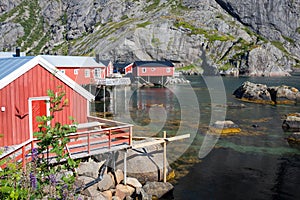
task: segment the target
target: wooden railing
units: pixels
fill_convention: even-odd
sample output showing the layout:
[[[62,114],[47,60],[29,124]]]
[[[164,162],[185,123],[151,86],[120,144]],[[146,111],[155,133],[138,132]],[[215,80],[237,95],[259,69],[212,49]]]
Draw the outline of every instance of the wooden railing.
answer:
[[[114,150],[119,150],[131,147],[132,143],[132,125],[128,124],[100,118],[88,116],[88,122],[97,121],[101,123],[101,127],[94,128],[86,128],[86,130],[78,131],[74,133],[68,135],[70,142],[67,144],[66,151],[69,152],[70,156],[75,159],[103,153]],[[12,151],[8,153],[5,153],[0,156],[0,161],[5,160],[9,162],[17,162],[22,163],[22,167],[25,168],[27,163],[31,161],[32,159],[31,153],[33,148],[36,148],[39,140],[33,139],[22,144],[18,146]],[[49,152],[49,162],[55,162],[55,154]],[[6,163],[0,166],[2,168],[6,167]],[[42,152],[45,154],[47,152]]]

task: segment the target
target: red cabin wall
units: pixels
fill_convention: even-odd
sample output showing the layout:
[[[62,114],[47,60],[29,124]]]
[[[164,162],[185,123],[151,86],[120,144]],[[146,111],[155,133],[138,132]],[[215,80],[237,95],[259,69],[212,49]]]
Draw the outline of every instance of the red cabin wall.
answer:
[[[73,116],[78,123],[82,123],[87,122],[88,104],[87,100],[48,71],[40,66],[38,65],[33,68],[0,90],[0,108],[5,106],[5,111],[0,113],[0,132],[3,136],[0,140],[0,146],[6,146],[19,144],[26,141],[30,138],[29,129],[29,115],[21,119],[15,116],[16,113],[17,115],[16,106],[22,115],[29,113],[28,99],[31,97],[36,97],[47,96],[47,90],[50,89],[57,92],[57,86],[62,86],[62,90],[66,92],[65,98],[69,99],[69,104],[63,111],[56,113],[54,121],[60,122],[63,124],[70,124],[69,116]]]
[[[135,72],[136,74],[134,75],[141,76],[173,76],[174,74],[174,67],[135,67],[136,72]],[[143,68],[147,69],[146,70],[146,72],[143,72]],[[170,69],[169,73],[168,71],[167,73],[167,69]]]
[[[56,67],[60,70],[64,70],[66,75],[69,77],[77,83],[81,85],[84,85],[91,84],[95,83],[95,75],[94,70],[96,69],[92,67],[88,68],[82,68],[60,67]],[[101,69],[101,73],[99,78],[105,78],[105,73],[106,73],[104,68],[100,68]],[[85,77],[85,69],[89,69],[90,71],[90,77]],[[78,74],[74,74],[74,70],[76,69],[78,70]],[[96,67],[98,68],[100,67]]]

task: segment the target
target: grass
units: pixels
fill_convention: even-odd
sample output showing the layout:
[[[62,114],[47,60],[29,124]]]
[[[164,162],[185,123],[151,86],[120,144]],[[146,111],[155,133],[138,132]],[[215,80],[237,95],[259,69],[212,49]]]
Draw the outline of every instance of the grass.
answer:
[[[300,27],[298,27],[297,29],[296,27],[296,31],[299,35],[300,33]]]
[[[227,63],[225,64],[218,69],[220,70],[227,71],[228,70],[234,67],[234,66],[229,63]]]
[[[271,41],[272,46],[273,45],[280,50],[286,54],[289,54],[287,50],[286,50],[281,42],[277,41]]]
[[[153,23],[149,22],[151,21],[147,21],[136,25],[138,29],[139,28],[144,28],[149,25]]]
[[[144,12],[149,12],[157,8],[158,8],[158,6],[160,2],[160,0],[147,0],[147,3],[152,2],[153,2],[153,3],[143,9]]]
[[[190,65],[188,65],[183,67],[175,68],[176,71],[186,71],[191,70],[196,68],[196,66],[192,64]]]
[[[295,44],[295,41],[293,39],[286,36],[282,35],[283,38],[290,43]]]

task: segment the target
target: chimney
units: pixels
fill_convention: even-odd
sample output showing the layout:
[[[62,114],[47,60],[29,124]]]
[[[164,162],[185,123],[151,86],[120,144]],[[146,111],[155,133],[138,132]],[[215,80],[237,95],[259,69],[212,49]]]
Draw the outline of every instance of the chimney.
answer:
[[[100,61],[100,54],[97,53],[96,56],[96,62],[99,63]]]
[[[18,46],[16,49],[16,55],[14,56],[19,57],[20,57],[20,48]]]

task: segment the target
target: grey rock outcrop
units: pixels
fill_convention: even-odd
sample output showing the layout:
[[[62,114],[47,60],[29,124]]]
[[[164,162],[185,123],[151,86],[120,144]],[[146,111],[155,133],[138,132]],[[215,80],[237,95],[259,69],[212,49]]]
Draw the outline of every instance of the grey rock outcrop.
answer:
[[[148,194],[149,194],[153,197],[160,198],[167,194],[169,192],[174,188],[173,185],[167,182],[166,183],[160,182],[147,182],[143,187],[144,191]]]
[[[296,103],[300,101],[300,93],[298,89],[294,87],[284,85],[268,87],[267,85],[263,84],[258,84],[247,81],[246,81],[237,89],[233,92],[233,95],[237,98],[242,100],[256,103],[271,104],[292,104]]]

